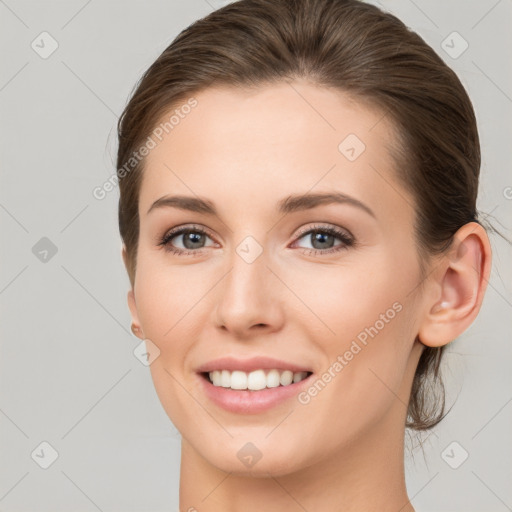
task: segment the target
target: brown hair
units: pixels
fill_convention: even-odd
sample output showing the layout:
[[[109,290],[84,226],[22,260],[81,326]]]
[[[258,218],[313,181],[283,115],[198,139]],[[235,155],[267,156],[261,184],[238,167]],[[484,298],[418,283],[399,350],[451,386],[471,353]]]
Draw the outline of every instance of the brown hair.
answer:
[[[139,161],[129,173],[119,171],[147,138],[163,115],[180,102],[211,85],[253,87],[285,80],[304,79],[316,85],[334,88],[377,107],[392,120],[397,132],[396,145],[390,149],[395,160],[397,177],[415,199],[416,222],[414,229],[423,274],[430,256],[443,253],[451,244],[455,232],[466,223],[477,220],[476,203],[480,165],[480,148],[475,116],[470,99],[457,76],[424,40],[393,15],[357,0],[239,0],[211,13],[183,30],[142,76],[118,123],[119,144],[117,162],[120,190],[119,211],[119,228],[127,253],[127,270],[133,288],[139,231],[138,200],[144,161]],[[444,348],[424,347],[412,385],[406,426],[418,430],[426,430],[436,425],[445,415],[445,393],[439,370]]]

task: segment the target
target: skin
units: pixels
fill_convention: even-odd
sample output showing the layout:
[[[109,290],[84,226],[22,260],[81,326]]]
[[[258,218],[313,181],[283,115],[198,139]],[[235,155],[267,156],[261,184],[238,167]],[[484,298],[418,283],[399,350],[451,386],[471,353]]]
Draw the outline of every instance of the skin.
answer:
[[[213,87],[194,95],[199,104],[147,156],[139,203],[140,237],[134,287],[128,292],[128,305],[140,339],[149,339],[161,351],[150,367],[155,389],[166,412],[182,436],[180,510],[206,512],[262,511],[414,511],[407,495],[404,476],[404,426],[413,376],[423,347],[445,345],[462,333],[477,316],[489,277],[491,253],[485,230],[473,222],[458,230],[451,251],[431,260],[426,279],[422,279],[413,233],[414,200],[395,178],[387,144],[393,143],[393,127],[383,113],[350,99],[345,93],[296,81],[247,90]],[[265,412],[251,415],[231,413],[208,401],[194,368],[208,361],[228,354],[241,358],[264,355],[311,367],[319,379],[365,328],[372,326],[397,302],[402,308],[306,405],[294,397]],[[276,203],[290,194],[338,191],[358,199],[374,212],[375,217],[350,204],[326,204],[283,215],[276,212]],[[157,242],[172,228],[193,223],[209,231],[198,254],[178,255],[167,252]],[[155,200],[169,193],[205,198],[216,204],[218,216],[166,207],[147,212]],[[311,234],[301,235],[299,229],[316,228],[334,226],[352,234],[357,244],[329,254],[324,251],[344,245],[340,238],[317,244]],[[352,132],[367,146],[356,160],[350,162],[337,147]],[[250,235],[264,250],[251,264],[237,254],[237,246]],[[247,468],[236,455],[248,441],[257,447],[262,459]],[[175,248],[185,248],[183,234],[171,240]]]

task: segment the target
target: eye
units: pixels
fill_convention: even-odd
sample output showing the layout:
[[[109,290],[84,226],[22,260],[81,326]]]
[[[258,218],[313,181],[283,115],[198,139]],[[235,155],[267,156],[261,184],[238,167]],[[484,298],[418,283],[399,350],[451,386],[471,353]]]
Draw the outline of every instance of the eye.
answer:
[[[304,239],[307,241],[309,240],[312,246],[311,248],[306,248],[306,253],[315,255],[320,254],[327,254],[341,251],[355,245],[354,237],[347,232],[333,226],[327,226],[317,225],[299,233],[299,240]],[[336,239],[341,242],[336,245]]]
[[[207,247],[203,245],[208,237],[211,239],[206,230],[198,226],[192,226],[176,228],[168,232],[160,239],[159,246],[163,246],[165,250],[174,254],[185,255],[189,255],[191,254],[198,255],[202,254],[201,248]],[[174,239],[181,240],[181,247],[176,247],[176,243],[171,243]]]
[[[305,239],[310,241],[313,247],[309,248],[303,248],[308,255],[326,254],[339,252],[355,245],[355,240],[353,236],[345,231],[333,226],[328,226],[316,225],[300,232],[298,240]],[[182,255],[191,255],[198,256],[204,253],[201,250],[209,246],[204,245],[207,239],[213,240],[206,230],[200,226],[192,225],[175,228],[166,233],[158,242],[158,246],[163,246],[165,250],[173,254]],[[214,241],[210,246],[216,246]],[[173,242],[175,239],[181,243]],[[336,244],[337,239],[340,243]]]

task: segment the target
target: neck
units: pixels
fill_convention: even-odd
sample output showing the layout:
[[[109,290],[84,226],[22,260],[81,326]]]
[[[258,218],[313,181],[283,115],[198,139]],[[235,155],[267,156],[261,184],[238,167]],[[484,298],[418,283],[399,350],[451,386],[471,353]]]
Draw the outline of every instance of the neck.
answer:
[[[318,510],[337,512],[378,512],[415,512],[407,496],[404,469],[404,430],[397,428],[395,415],[390,415],[356,440],[352,440],[349,446],[341,447],[325,459],[292,473],[280,476],[255,477],[222,471],[209,463],[183,438],[182,443],[180,485],[180,512],[255,512],[263,510],[267,512]]]

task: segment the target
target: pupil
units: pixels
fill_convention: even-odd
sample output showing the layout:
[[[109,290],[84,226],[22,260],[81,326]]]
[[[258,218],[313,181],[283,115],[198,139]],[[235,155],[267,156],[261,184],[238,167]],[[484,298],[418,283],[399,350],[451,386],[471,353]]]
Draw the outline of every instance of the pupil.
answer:
[[[203,236],[202,234],[198,233],[189,232],[185,237],[185,241],[184,244],[187,249],[191,249],[198,248],[193,245],[194,244],[200,243],[200,242]],[[189,241],[192,245],[193,246],[189,246]]]
[[[323,249],[327,248],[322,246],[320,247],[315,247],[315,242],[319,242],[325,244],[327,240],[328,241],[332,241],[333,237],[333,235],[329,234],[319,233],[314,234],[313,247],[321,249]]]

